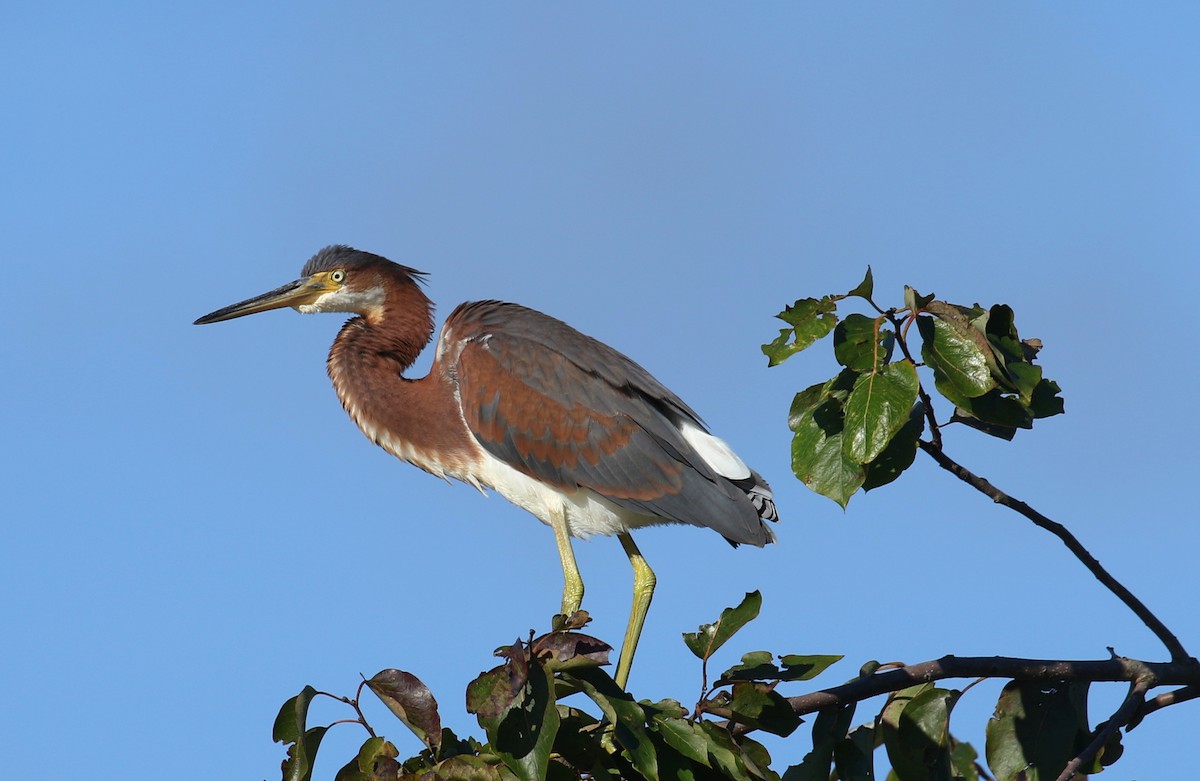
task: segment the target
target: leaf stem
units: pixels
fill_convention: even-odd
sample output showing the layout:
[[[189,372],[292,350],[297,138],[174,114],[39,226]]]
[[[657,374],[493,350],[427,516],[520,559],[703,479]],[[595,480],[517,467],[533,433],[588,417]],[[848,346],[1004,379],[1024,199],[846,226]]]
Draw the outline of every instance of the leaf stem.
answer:
[[[1026,517],[1036,525],[1055,535],[1096,578],[1115,595],[1160,639],[1171,655],[1172,661],[1181,662],[1190,660],[1191,656],[1185,649],[1179,640],[1156,615],[1103,567],[1066,527],[1050,519],[1023,502],[1014,498],[997,488],[988,481],[967,469],[946,455],[938,441],[918,440],[918,446],[946,470],[996,502]]]
[[[931,398],[924,388],[923,383],[918,383],[918,394],[922,403],[932,442],[940,449],[942,445],[942,438],[941,429],[936,419]],[[914,367],[918,365],[909,350],[906,337],[908,328],[915,320],[915,315],[908,317],[903,329],[894,315],[889,313],[889,317],[897,335],[896,339],[904,356]]]

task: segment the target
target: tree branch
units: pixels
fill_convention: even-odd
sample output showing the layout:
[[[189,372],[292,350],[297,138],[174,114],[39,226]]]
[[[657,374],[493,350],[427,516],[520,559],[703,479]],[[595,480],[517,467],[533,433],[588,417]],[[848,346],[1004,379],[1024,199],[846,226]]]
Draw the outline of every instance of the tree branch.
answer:
[[[1150,700],[1143,703],[1139,708],[1137,712],[1127,725],[1127,731],[1131,730],[1138,726],[1146,716],[1160,709],[1176,704],[1200,697],[1200,685],[1193,684],[1168,692],[1160,694]]]
[[[1072,781],[1085,764],[1089,764],[1112,737],[1133,718],[1145,701],[1145,694],[1153,683],[1153,675],[1140,675],[1131,683],[1130,690],[1123,702],[1109,719],[1096,729],[1092,740],[1084,750],[1070,761],[1058,777],[1056,781]]]
[[[1007,657],[960,657],[949,655],[939,659],[877,673],[842,685],[786,699],[796,713],[802,715],[867,699],[875,696],[900,690],[916,684],[951,678],[1005,678],[1013,680],[1118,681],[1136,681],[1141,676],[1151,675],[1155,685],[1166,684],[1200,686],[1200,668],[1191,661],[1145,662],[1118,657],[1102,660],[1043,660]]]
[[[1021,514],[1037,525],[1058,537],[1075,556],[1099,581],[1122,601],[1160,640],[1168,650],[1173,661],[1182,662],[1191,658],[1176,636],[1135,596],[1102,566],[1066,527],[1046,517],[1022,501],[1015,499],[947,456],[940,446],[920,439],[918,445],[942,467],[998,503]]]

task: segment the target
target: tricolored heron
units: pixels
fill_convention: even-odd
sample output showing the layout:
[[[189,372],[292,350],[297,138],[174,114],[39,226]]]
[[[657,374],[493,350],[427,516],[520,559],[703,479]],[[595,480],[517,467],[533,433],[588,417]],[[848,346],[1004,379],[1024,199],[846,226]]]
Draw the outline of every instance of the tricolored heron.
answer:
[[[656,581],[629,533],[633,528],[679,523],[712,528],[733,544],[762,546],[775,540],[764,520],[778,520],[770,487],[720,439],[710,434],[691,408],[628,357],[545,314],[511,303],[483,301],[461,304],[444,323],[429,374],[416,380],[402,376],[433,337],[433,305],[420,286],[425,274],[370,253],[337,244],[321,250],[304,265],[300,279],[269,292],[205,315],[194,322],[202,325],[287,306],[304,313],[340,312],[357,314],[342,327],[330,350],[326,367],[344,408],[367,437],[394,455],[442,478],[455,478],[481,489],[491,488],[553,528],[564,573],[563,614],[569,616],[580,608],[584,589],[569,538],[616,534],[634,569],[634,601],[615,677],[624,688]]]

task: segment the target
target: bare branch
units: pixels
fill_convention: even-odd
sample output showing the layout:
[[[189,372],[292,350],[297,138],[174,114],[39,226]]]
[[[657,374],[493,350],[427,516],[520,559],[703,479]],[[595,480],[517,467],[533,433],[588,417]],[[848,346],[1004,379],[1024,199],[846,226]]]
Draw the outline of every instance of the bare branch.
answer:
[[[1037,525],[1058,537],[1075,556],[1096,578],[1138,616],[1142,621],[1163,643],[1171,655],[1173,661],[1181,662],[1191,658],[1176,636],[1135,596],[1122,584],[1114,578],[1068,529],[1038,512],[1023,501],[1017,500],[948,457],[940,446],[934,443],[921,440],[918,445],[942,467],[998,503],[1021,514]]]

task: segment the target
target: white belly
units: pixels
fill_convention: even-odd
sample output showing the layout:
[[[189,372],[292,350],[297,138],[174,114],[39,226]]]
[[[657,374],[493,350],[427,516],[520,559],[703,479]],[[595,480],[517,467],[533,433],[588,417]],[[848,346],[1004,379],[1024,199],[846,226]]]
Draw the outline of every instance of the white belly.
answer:
[[[611,535],[631,529],[670,522],[662,518],[636,513],[620,507],[586,488],[581,488],[568,492],[547,485],[520,472],[484,451],[482,461],[475,469],[475,477],[481,487],[492,488],[511,503],[528,511],[548,526],[552,513],[560,511],[565,513],[569,530],[572,536],[585,539],[594,535]]]

